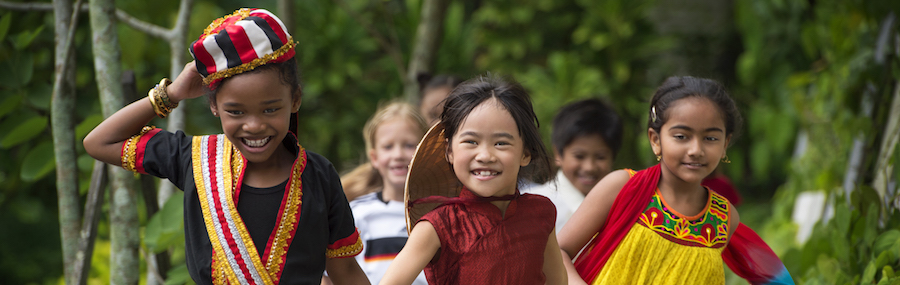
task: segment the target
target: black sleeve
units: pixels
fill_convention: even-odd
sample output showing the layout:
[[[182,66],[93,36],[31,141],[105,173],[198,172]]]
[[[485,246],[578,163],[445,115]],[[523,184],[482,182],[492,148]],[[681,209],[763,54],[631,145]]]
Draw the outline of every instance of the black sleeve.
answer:
[[[146,173],[160,178],[166,178],[179,188],[183,190],[185,181],[192,182],[193,180],[185,176],[190,175],[192,137],[186,135],[181,131],[174,133],[164,131],[160,131],[147,141],[144,151],[142,167]]]

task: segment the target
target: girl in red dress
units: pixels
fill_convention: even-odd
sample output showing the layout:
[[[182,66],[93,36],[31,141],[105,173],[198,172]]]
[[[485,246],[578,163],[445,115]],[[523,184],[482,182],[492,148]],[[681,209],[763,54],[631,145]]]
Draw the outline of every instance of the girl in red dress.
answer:
[[[411,163],[406,185],[407,219],[410,236],[405,246],[390,266],[380,284],[410,284],[423,267],[429,284],[565,284],[566,276],[554,231],[555,207],[546,197],[529,194],[520,194],[517,185],[527,177],[539,183],[550,178],[549,160],[537,130],[538,124],[528,95],[520,85],[489,77],[479,77],[465,82],[455,88],[445,102],[441,120],[425,135]]]

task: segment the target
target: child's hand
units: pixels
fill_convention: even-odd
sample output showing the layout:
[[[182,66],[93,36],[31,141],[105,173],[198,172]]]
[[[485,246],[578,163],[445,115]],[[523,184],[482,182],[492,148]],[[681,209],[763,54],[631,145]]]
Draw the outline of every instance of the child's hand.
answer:
[[[203,95],[206,89],[203,85],[202,78],[195,66],[195,62],[193,61],[187,63],[182,71],[174,81],[167,87],[166,91],[170,99],[176,103],[182,100],[195,98]]]

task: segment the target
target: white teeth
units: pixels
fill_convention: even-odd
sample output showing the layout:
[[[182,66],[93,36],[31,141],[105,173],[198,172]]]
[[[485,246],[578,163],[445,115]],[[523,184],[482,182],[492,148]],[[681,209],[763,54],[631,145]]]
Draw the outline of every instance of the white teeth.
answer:
[[[244,143],[251,147],[261,147],[263,146],[269,141],[270,137],[266,137],[266,138],[255,140],[244,139]]]
[[[488,170],[484,170],[482,171],[474,171],[474,174],[480,176],[492,176],[497,175],[497,172],[487,171]]]

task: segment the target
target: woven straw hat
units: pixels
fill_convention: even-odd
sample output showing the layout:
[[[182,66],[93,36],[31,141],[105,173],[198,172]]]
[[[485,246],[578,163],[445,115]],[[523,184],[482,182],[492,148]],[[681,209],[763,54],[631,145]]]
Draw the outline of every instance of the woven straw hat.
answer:
[[[418,199],[432,196],[459,197],[462,187],[446,157],[447,149],[447,143],[444,137],[444,125],[439,120],[426,134],[419,144],[411,161],[405,187],[405,197],[407,229],[411,232],[416,222],[423,216],[441,204],[437,202],[433,203],[409,203]]]

